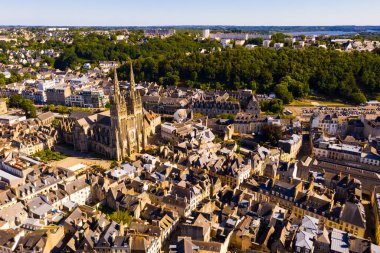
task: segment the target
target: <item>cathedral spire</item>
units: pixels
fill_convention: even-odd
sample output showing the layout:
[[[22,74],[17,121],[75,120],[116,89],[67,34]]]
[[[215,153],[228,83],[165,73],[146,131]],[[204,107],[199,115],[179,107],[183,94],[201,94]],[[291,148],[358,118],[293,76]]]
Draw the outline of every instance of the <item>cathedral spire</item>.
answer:
[[[133,70],[132,61],[130,61],[130,85],[131,91],[135,91],[135,83],[134,74]]]
[[[117,74],[117,70],[115,66],[114,71],[114,94],[116,95],[120,93],[119,83]]]

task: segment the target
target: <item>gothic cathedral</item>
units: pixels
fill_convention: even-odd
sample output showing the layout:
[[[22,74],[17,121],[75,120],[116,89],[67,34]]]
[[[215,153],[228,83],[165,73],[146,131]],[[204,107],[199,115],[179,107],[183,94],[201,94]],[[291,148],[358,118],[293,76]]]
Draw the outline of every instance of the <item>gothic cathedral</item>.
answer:
[[[111,107],[110,111],[89,115],[72,115],[67,119],[63,119],[60,124],[60,131],[63,141],[74,146],[74,150],[82,152],[93,152],[101,154],[107,158],[120,161],[125,159],[126,157],[130,157],[146,148],[148,136],[155,133],[155,129],[161,122],[160,116],[152,112],[147,112],[143,107],[140,93],[136,89],[132,65],[131,63],[130,76],[130,88],[128,92],[120,88],[115,68],[114,86],[114,90],[110,97]]]

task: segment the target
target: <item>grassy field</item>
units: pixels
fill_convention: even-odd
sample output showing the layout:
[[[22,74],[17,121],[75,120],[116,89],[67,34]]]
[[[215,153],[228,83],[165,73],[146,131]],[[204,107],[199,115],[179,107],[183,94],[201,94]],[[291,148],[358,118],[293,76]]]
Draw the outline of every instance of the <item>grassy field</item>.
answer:
[[[317,97],[312,97],[305,99],[295,100],[287,106],[309,107],[316,106],[320,106],[339,107],[352,107],[352,105],[348,104],[345,103],[339,100],[331,100],[331,101]]]
[[[289,106],[301,106],[299,107],[308,106],[312,106],[312,105],[310,101],[300,100],[294,100],[293,102],[288,105]]]

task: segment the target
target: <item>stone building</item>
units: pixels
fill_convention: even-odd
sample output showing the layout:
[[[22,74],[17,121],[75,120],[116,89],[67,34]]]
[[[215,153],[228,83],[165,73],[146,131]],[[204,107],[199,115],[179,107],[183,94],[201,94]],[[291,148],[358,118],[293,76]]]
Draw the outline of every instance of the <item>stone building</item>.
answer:
[[[75,150],[82,152],[95,152],[103,155],[110,159],[122,160],[125,158],[141,151],[146,147],[148,134],[155,132],[151,130],[160,124],[159,116],[144,110],[139,92],[135,88],[135,84],[132,66],[131,71],[130,88],[129,92],[120,89],[116,71],[114,79],[114,90],[110,97],[111,107],[110,111],[100,113],[75,119],[64,119],[61,123],[62,137],[65,142],[73,145]]]
[[[0,114],[3,114],[7,113],[7,105],[5,100],[1,99],[0,100]]]
[[[46,103],[48,104],[61,105],[65,105],[65,99],[71,95],[71,91],[69,86],[65,85],[66,86],[58,86],[46,89]]]

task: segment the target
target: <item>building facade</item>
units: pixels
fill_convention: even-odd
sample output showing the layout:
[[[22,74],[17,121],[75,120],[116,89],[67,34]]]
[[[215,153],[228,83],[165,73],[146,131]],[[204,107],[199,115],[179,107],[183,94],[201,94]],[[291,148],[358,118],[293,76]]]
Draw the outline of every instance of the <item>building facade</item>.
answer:
[[[136,91],[132,65],[131,70],[130,90],[128,93],[124,90],[120,89],[116,71],[114,81],[114,92],[110,97],[111,107],[110,111],[96,114],[78,119],[64,120],[61,123],[61,127],[62,137],[65,142],[73,145],[75,150],[83,152],[94,152],[99,153],[110,159],[121,160],[143,150],[147,144],[147,136],[154,131],[150,130],[158,121],[154,119],[159,116],[146,112],[143,108],[140,93]]]

